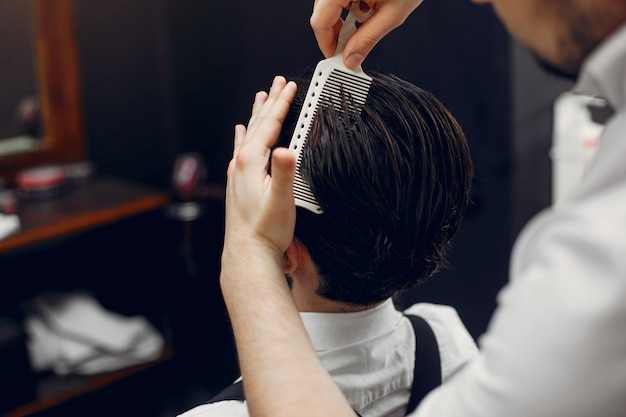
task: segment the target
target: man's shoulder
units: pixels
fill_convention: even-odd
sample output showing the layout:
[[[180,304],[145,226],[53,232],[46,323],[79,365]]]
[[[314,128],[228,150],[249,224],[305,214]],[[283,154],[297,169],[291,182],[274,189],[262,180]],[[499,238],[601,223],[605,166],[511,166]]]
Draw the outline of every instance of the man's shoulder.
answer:
[[[426,319],[429,323],[432,322],[460,322],[461,320],[456,309],[450,305],[438,304],[425,302],[421,302],[412,305],[403,311],[404,314],[411,315],[416,315]]]
[[[178,417],[249,417],[247,406],[244,401],[228,400],[212,403],[199,405],[179,415]]]
[[[402,312],[407,315],[416,315],[421,317],[427,321],[436,337],[441,359],[442,373],[442,378],[444,381],[478,355],[478,349],[474,339],[469,332],[463,323],[458,313],[454,307],[447,305],[428,303],[416,303]]]

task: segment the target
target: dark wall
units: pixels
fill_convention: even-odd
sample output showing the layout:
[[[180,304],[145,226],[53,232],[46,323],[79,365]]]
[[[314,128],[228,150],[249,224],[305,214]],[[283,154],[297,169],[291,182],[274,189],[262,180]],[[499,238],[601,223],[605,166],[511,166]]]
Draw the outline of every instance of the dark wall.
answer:
[[[226,166],[231,150],[233,128],[236,123],[246,123],[255,91],[269,87],[274,74],[297,74],[307,65],[314,65],[321,57],[308,26],[309,5],[303,2],[299,8],[284,0],[265,4],[237,0],[226,2],[145,0],[98,2],[75,0],[89,156],[96,161],[102,170],[156,184],[167,184],[174,158],[179,152],[197,151],[204,155],[210,167],[209,180],[224,183]],[[290,19],[285,19],[285,10],[289,10]]]
[[[116,0],[102,2],[75,0],[76,23],[85,120],[85,131],[88,155],[96,162],[100,171],[124,176],[157,185],[166,185],[176,148],[176,135],[172,105],[173,100],[171,70],[165,11],[161,1],[139,0],[128,1]]]

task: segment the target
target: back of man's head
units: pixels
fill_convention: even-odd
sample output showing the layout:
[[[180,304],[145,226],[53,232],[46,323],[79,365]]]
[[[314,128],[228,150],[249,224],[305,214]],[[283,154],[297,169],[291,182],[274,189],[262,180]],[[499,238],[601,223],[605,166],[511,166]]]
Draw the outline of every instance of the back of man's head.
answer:
[[[335,109],[332,105],[319,106],[305,147],[300,172],[311,188],[324,213],[314,214],[298,207],[295,234],[307,247],[321,277],[318,293],[326,298],[355,305],[371,305],[386,299],[398,291],[419,284],[447,265],[445,256],[468,203],[472,172],[472,162],[464,134],[455,119],[433,95],[394,76],[368,72],[373,78],[367,101],[359,113]],[[282,147],[289,144],[309,81],[297,81],[298,93],[284,126],[279,143]],[[343,102],[343,109],[350,108]]]

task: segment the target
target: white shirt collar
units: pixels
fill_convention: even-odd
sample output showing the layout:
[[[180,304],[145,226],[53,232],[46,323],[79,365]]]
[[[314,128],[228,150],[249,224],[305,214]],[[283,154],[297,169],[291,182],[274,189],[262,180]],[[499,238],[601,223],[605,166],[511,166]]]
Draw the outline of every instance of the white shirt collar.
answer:
[[[607,99],[612,106],[616,108],[621,108],[626,105],[626,72],[623,71],[626,64],[626,48],[623,47],[626,42],[626,24],[617,29],[609,38],[598,46],[591,54],[584,63],[580,76],[574,90],[577,92],[588,95],[601,97]],[[618,62],[622,62],[621,66]]]
[[[364,311],[345,313],[325,313],[305,312],[299,313],[314,347],[318,353],[329,350],[360,343],[365,340],[374,338],[389,330],[389,326],[396,326],[402,318],[402,313],[398,312],[390,298],[380,305]]]

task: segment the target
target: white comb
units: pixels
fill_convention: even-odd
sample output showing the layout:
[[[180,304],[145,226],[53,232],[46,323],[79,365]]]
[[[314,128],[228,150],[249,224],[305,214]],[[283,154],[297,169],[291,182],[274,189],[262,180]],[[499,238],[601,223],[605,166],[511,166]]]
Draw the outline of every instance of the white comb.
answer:
[[[351,98],[350,105],[354,110],[358,111],[366,101],[372,78],[363,72],[360,65],[354,70],[348,69],[343,63],[342,54],[347,41],[357,29],[356,24],[364,22],[372,13],[371,9],[366,12],[360,11],[360,1],[353,1],[350,11],[346,17],[339,34],[337,49],[333,56],[318,63],[313,74],[289,147],[296,155],[296,171],[293,190],[296,205],[317,214],[322,214],[323,211],[312,192],[310,186],[302,177],[299,172],[303,154],[303,150],[309,135],[312,121],[317,112],[318,106],[321,101],[339,106],[342,96]]]

